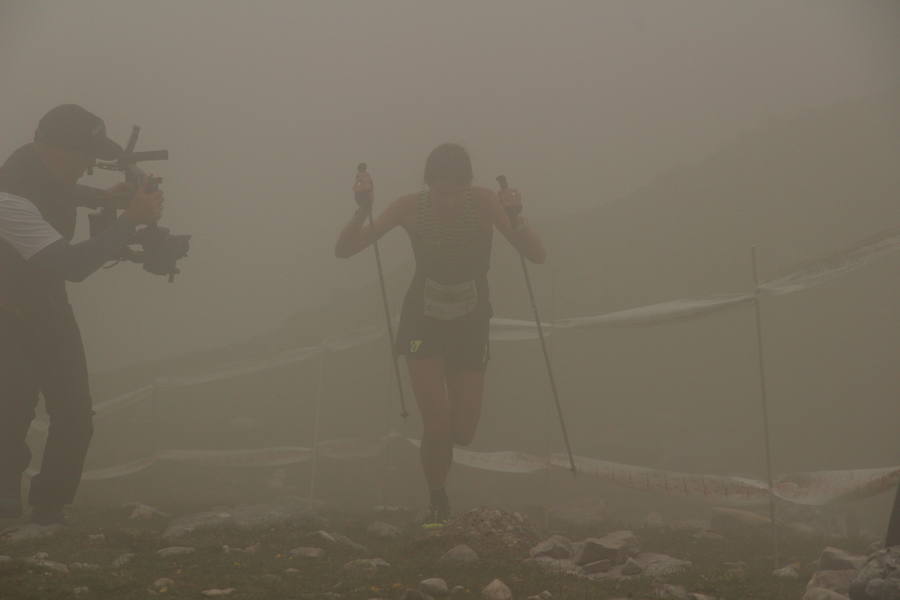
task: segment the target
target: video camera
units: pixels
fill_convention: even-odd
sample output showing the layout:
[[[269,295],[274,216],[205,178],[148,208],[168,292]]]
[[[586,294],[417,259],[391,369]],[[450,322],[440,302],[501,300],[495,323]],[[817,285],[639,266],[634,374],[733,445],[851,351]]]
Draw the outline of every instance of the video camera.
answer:
[[[156,191],[162,179],[150,176],[136,165],[140,162],[159,160],[168,160],[168,150],[134,152],[141,127],[134,125],[127,145],[117,160],[110,162],[96,162],[95,168],[123,172],[130,191],[124,194],[112,194],[84,186],[79,186],[84,196],[90,199],[82,204],[99,210],[89,215],[90,235],[94,237],[112,225],[118,219],[118,211],[126,208],[134,191],[141,187],[148,191]],[[140,228],[116,261],[123,260],[142,264],[144,269],[150,273],[167,276],[170,283],[180,271],[176,265],[178,260],[187,256],[191,235],[172,235],[169,229],[154,224]],[[136,250],[131,246],[140,246],[142,250]]]

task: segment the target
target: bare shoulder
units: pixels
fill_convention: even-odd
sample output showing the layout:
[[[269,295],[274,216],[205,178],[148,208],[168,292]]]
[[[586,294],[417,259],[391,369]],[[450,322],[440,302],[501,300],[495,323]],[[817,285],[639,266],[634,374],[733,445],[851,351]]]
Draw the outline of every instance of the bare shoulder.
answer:
[[[410,194],[402,195],[392,202],[392,207],[399,212],[405,214],[415,210],[420,194],[418,193],[412,193]]]

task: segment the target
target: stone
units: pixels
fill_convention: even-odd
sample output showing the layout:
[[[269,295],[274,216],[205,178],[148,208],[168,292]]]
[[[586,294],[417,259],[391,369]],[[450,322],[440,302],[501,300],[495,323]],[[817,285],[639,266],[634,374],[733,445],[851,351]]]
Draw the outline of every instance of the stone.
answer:
[[[73,562],[68,565],[70,570],[75,571],[96,571],[101,569],[100,565],[91,563]]]
[[[848,597],[842,594],[823,588],[808,588],[804,594],[801,600],[848,600]]]
[[[419,590],[415,589],[408,588],[404,592],[400,599],[401,600],[433,600],[432,596],[426,594]]]
[[[89,588],[85,586],[79,586],[74,588],[73,589],[73,593],[75,596],[79,596],[87,594],[90,592]]]
[[[866,563],[867,557],[853,555],[843,550],[833,547],[826,547],[823,551],[819,558],[819,568],[823,570],[847,570],[851,569],[858,570]]]
[[[692,562],[685,560],[675,558],[664,554],[652,553],[641,553],[634,557],[634,560],[643,567],[642,575],[647,577],[656,578],[668,577],[674,575],[680,574],[692,568]]]
[[[192,547],[182,546],[173,546],[158,550],[156,554],[161,557],[165,557],[180,556],[194,553],[196,549]]]
[[[62,574],[67,574],[70,572],[68,566],[62,563],[50,560],[46,558],[46,553],[39,553],[34,556],[25,560],[25,564],[34,567]]]
[[[156,518],[168,518],[169,515],[151,506],[144,504],[135,502],[124,505],[124,508],[130,511],[129,520],[150,520]]]
[[[293,575],[301,572],[299,569],[291,567],[284,570],[284,573],[287,574]]]
[[[610,560],[615,564],[620,564],[625,562],[629,556],[633,556],[639,552],[639,540],[631,531],[616,531],[600,538],[590,538],[584,541],[574,560],[579,565],[583,565],[601,560]]]
[[[807,586],[807,590],[815,588],[821,588],[835,592],[844,595],[848,595],[850,584],[856,575],[858,571],[852,570],[821,570],[814,573]]]
[[[438,561],[439,564],[454,565],[471,564],[479,561],[479,556],[472,548],[465,544],[460,544],[452,548],[442,556]]]
[[[324,549],[316,547],[310,547],[300,546],[302,547],[295,548],[289,551],[289,555],[299,558],[315,559],[322,558],[325,554]]]
[[[507,585],[498,579],[494,579],[482,590],[481,594],[482,600],[512,600],[513,597],[511,591]]]
[[[0,541],[7,544],[11,544],[30,541],[52,537],[58,533],[64,528],[60,525],[39,525],[30,523],[7,529],[0,533]]]
[[[221,528],[232,522],[232,514],[222,511],[211,511],[178,517],[171,521],[167,528],[162,533],[163,538],[169,540],[180,538],[189,535],[198,531]]]
[[[236,591],[235,588],[226,588],[224,589],[210,589],[202,591],[201,594],[207,597],[220,597],[229,595]]]
[[[175,581],[169,578],[159,578],[152,583],[152,589],[157,592],[164,593],[170,588],[175,585]]]
[[[343,568],[351,577],[361,579],[367,579],[375,576],[382,570],[390,567],[390,564],[380,558],[372,559],[359,559],[346,563]]]
[[[572,558],[574,554],[572,541],[567,537],[560,535],[553,535],[539,543],[530,549],[529,553],[532,558],[536,558],[544,556],[557,559],[568,559]]]
[[[377,521],[370,524],[367,529],[367,533],[372,536],[381,539],[395,539],[400,537],[402,533],[399,528],[387,523],[379,521]]]
[[[779,579],[792,580],[796,580],[800,577],[797,565],[788,565],[777,570],[773,571],[773,576]]]
[[[556,559],[546,556],[524,559],[523,564],[536,569],[544,573],[557,575],[569,573],[574,574],[579,572],[579,568],[572,559]]]
[[[873,552],[853,578],[849,587],[849,595],[852,600],[900,600],[900,545]]]
[[[125,566],[132,561],[136,554],[130,553],[125,553],[116,558],[112,563],[112,568],[121,568]]]
[[[693,600],[691,596],[683,586],[677,585],[666,584],[656,587],[656,597],[662,600]]]
[[[636,576],[641,574],[644,570],[644,566],[633,558],[629,558],[623,566],[621,571],[623,575],[630,576]]]
[[[310,540],[314,540],[327,545],[336,545],[337,541],[335,537],[331,534],[323,530],[319,530],[312,533],[308,536]]]
[[[586,575],[594,575],[609,572],[613,565],[611,560],[602,560],[589,563],[581,567],[582,573]]]
[[[87,538],[89,542],[101,544],[107,541],[106,535],[102,533],[98,533],[96,534],[88,534]]]
[[[523,514],[489,507],[478,507],[457,515],[447,526],[430,532],[430,537],[457,540],[476,546],[480,552],[490,554],[495,552],[507,556],[514,554],[527,555],[528,550],[539,541],[535,527]]]
[[[446,581],[440,578],[429,578],[420,582],[418,588],[420,592],[429,596],[436,597],[442,597],[450,595],[450,591]]]

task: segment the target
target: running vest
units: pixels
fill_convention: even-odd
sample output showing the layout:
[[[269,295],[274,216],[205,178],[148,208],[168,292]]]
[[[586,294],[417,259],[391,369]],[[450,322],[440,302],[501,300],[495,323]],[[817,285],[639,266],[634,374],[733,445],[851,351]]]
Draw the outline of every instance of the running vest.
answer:
[[[417,200],[415,230],[410,233],[416,264],[416,271],[404,303],[404,314],[407,318],[422,317],[444,320],[489,318],[491,314],[487,276],[490,265],[491,243],[492,233],[482,229],[479,217],[479,203],[470,189],[466,194],[461,214],[449,223],[442,223],[438,216],[430,194],[424,190]]]

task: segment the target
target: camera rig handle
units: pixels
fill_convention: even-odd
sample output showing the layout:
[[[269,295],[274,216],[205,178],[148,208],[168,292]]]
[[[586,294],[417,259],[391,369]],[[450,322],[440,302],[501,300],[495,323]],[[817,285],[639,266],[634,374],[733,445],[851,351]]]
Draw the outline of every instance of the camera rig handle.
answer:
[[[134,152],[137,143],[141,128],[135,124],[122,154],[115,161],[105,162],[96,162],[95,167],[104,170],[120,171],[125,174],[126,182],[137,187],[144,186],[147,191],[155,191],[162,182],[161,178],[148,176],[137,164],[141,162],[164,160],[168,160],[168,150],[162,150]]]

